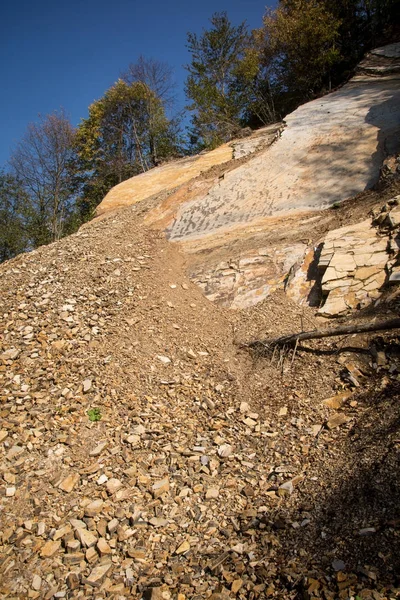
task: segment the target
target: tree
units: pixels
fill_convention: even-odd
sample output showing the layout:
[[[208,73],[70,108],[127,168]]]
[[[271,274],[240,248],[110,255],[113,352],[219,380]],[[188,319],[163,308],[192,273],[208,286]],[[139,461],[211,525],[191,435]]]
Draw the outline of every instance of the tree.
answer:
[[[400,0],[337,0],[333,3],[329,0],[321,0],[327,9],[340,21],[339,34],[339,47],[343,59],[339,66],[339,74],[351,70],[361,58],[366,51],[378,45],[385,44],[398,39],[400,16]]]
[[[263,63],[276,89],[285,110],[293,109],[296,104],[313,97],[324,88],[330,87],[330,76],[332,68],[339,62],[340,58],[338,43],[340,21],[331,14],[324,5],[316,0],[282,0],[276,10],[265,15],[262,33],[264,37]]]
[[[81,122],[78,128],[77,139],[77,146],[81,164],[81,170],[88,175],[84,189],[84,199],[92,209],[99,203],[110,188],[126,179],[156,166],[159,161],[177,154],[177,135],[173,124],[167,118],[161,101],[145,83],[139,81],[129,84],[120,79],[107,91],[104,96],[89,107],[89,117]]]
[[[31,241],[34,247],[59,239],[64,233],[64,227],[74,209],[75,185],[73,164],[74,158],[74,131],[63,110],[39,118],[39,123],[31,123],[21,141],[16,145],[9,162],[14,176],[26,196],[30,211],[29,224]]]
[[[192,118],[193,136],[199,138],[199,147],[213,147],[232,138],[240,128],[242,115],[244,110],[242,93],[237,84],[237,69],[244,55],[249,38],[245,21],[238,26],[231,25],[226,12],[213,13],[211,20],[211,28],[205,31],[199,36],[194,33],[188,33],[187,38],[188,42],[187,46],[191,55],[191,63],[185,67],[189,73],[185,86],[186,95],[191,102],[187,108],[194,113]]]
[[[0,263],[10,259],[18,254],[28,249],[29,245],[26,223],[27,211],[26,196],[16,180],[12,175],[1,172],[0,175]]]
[[[260,43],[260,36],[257,30],[252,32],[249,46],[245,49],[243,57],[235,69],[237,91],[240,96],[243,108],[242,119],[243,124],[256,128],[262,125],[276,122],[279,118],[276,110],[275,101],[275,92],[268,71],[263,64],[262,57],[262,43]]]
[[[140,82],[146,85],[161,102],[166,113],[173,109],[176,99],[176,83],[173,77],[173,68],[168,65],[168,63],[157,60],[140,55],[136,63],[130,63],[127,70],[122,75],[122,80],[129,85]]]
[[[170,115],[168,122],[169,131],[167,136],[170,140],[174,139],[173,150],[176,151],[179,145],[181,118],[180,114],[174,113],[174,109],[176,100],[176,83],[173,77],[173,70],[167,63],[140,55],[136,63],[130,63],[128,69],[122,76],[122,80],[126,82],[129,86],[134,86],[140,83],[147,87],[152,92],[144,96],[147,103],[147,109],[149,132],[150,151],[152,156],[153,165],[157,165],[159,161],[159,156],[158,146],[160,141],[157,137],[158,128],[157,123],[160,117],[160,107],[165,115]],[[171,152],[166,148],[164,139],[162,151],[164,158]]]

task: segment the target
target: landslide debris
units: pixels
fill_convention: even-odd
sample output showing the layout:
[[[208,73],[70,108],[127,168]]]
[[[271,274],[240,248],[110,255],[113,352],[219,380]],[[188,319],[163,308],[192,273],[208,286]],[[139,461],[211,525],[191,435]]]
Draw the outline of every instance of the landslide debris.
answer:
[[[75,235],[1,265],[0,428],[0,594],[5,598],[213,598],[397,598],[399,558],[398,485],[399,429],[398,412],[400,363],[397,338],[360,337],[348,340],[311,342],[298,350],[292,365],[290,355],[267,360],[240,350],[240,342],[266,332],[284,333],[303,323],[310,327],[317,324],[314,310],[294,304],[281,291],[248,311],[228,312],[209,302],[186,276],[186,260],[177,247],[143,224],[144,209],[136,206],[88,226]]]

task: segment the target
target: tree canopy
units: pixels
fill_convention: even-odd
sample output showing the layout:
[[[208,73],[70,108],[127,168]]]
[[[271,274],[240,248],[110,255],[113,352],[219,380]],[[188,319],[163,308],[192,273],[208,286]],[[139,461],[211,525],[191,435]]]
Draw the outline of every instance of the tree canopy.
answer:
[[[81,122],[77,132],[77,147],[82,169],[89,175],[85,184],[85,195],[94,207],[111,187],[134,175],[144,172],[157,165],[159,161],[177,153],[177,134],[173,124],[167,119],[162,102],[146,83],[137,80],[130,84],[120,79],[107,91],[101,99],[93,103],[89,108],[89,117]]]
[[[210,20],[211,28],[205,31],[199,36],[194,33],[187,33],[188,49],[191,54],[191,63],[187,65],[188,75],[185,86],[186,94],[189,101],[188,109],[193,112],[192,121],[192,135],[200,141],[199,146],[212,147],[231,138],[239,129],[244,108],[240,91],[237,85],[237,71],[241,61],[244,57],[249,38],[247,27],[244,22],[237,26],[231,25],[226,12],[213,14]]]
[[[68,232],[68,223],[74,208],[75,193],[74,152],[74,144],[75,132],[63,110],[44,116],[40,116],[37,123],[31,123],[28,127],[25,134],[15,147],[10,158],[11,173],[18,184],[20,192],[24,194],[26,201],[29,205],[29,229],[31,241],[33,247],[56,240]]]
[[[284,110],[292,104],[312,97],[324,87],[329,89],[331,70],[340,60],[341,56],[338,47],[340,20],[332,15],[325,6],[316,0],[282,0],[275,11],[268,11],[264,18],[264,25],[260,33],[263,45],[262,62],[280,98],[280,102]]]

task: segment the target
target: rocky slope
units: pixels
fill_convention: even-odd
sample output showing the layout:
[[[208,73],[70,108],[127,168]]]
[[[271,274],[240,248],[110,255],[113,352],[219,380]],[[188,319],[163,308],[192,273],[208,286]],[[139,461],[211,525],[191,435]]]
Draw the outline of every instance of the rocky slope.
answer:
[[[179,198],[179,211],[197,201],[194,194],[214,189],[215,178],[225,173],[218,184],[261,158],[279,129],[275,127],[208,155],[178,163],[198,174],[175,189],[165,187],[176,181],[172,164],[124,184],[122,204],[130,203],[129,188],[141,189],[142,199],[131,206],[107,212],[71,237],[0,265],[0,596],[6,598],[141,598],[184,600],[354,598],[392,600],[399,596],[400,548],[399,507],[399,400],[400,350],[396,335],[361,335],[303,344],[294,350],[250,354],[243,342],[326,324],[326,319],[301,299],[315,286],[301,260],[315,261],[309,247],[327,236],[319,258],[328,273],[321,285],[331,287],[333,268],[342,288],[377,275],[356,270],[390,265],[395,280],[397,251],[387,254],[387,245],[397,244],[399,180],[393,175],[377,190],[367,191],[333,209],[271,220],[258,234],[240,224],[220,238],[205,235],[194,242],[172,244],[164,234]],[[205,273],[208,257],[214,278],[213,262],[226,260],[228,256],[259,259],[240,264],[243,299],[255,280],[269,287],[269,296],[252,308],[230,311],[206,298],[193,273]],[[353,323],[394,316],[398,311],[397,287],[388,288],[377,305],[352,314]],[[287,267],[286,293],[281,285],[285,272],[267,284],[262,269],[268,258]],[[298,268],[290,270],[294,259],[286,249],[300,245]],[[207,160],[224,161],[199,174]],[[337,268],[339,255],[346,255],[347,267]],[[243,276],[248,264],[257,278]],[[154,176],[149,198],[145,192]]]
[[[99,215],[123,205],[139,202],[156,194],[157,202],[146,218],[146,223],[163,231],[188,254],[188,271],[209,299],[234,308],[244,308],[260,301],[281,283],[291,268],[299,265],[312,249],[323,243],[322,233],[334,227],[335,219],[325,210],[373,186],[378,180],[384,158],[400,150],[400,43],[372,51],[361,64],[357,74],[350,82],[335,92],[300,107],[286,118],[286,123],[261,130],[248,139],[235,141],[213,152],[167,165],[124,182],[110,191],[98,209]]]

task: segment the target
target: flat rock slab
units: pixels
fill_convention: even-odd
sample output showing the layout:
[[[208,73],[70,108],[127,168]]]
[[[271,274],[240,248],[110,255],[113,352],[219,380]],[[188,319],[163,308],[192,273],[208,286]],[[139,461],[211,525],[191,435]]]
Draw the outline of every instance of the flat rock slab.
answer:
[[[227,174],[207,194],[180,206],[175,219],[167,229],[169,239],[183,242],[190,238],[198,238],[223,230],[238,227],[292,212],[323,209],[353,196],[376,183],[384,156],[384,143],[400,131],[400,77],[380,78],[365,77],[354,80],[336,92],[303,105],[286,118],[287,126],[276,143],[260,154]]]

